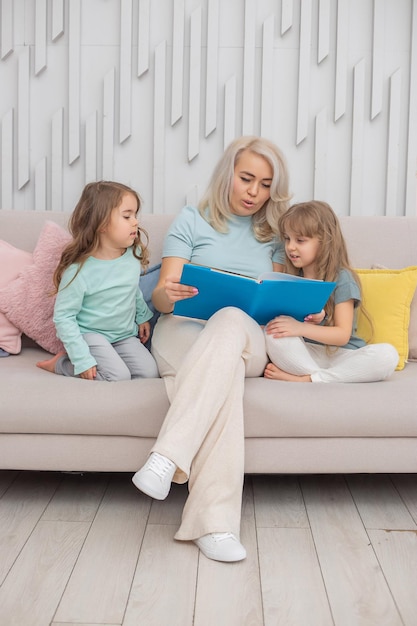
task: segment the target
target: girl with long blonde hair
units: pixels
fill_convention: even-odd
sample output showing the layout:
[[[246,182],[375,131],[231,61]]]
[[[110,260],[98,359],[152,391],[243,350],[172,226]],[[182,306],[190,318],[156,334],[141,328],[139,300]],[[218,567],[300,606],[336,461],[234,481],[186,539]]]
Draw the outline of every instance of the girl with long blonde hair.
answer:
[[[389,344],[368,344],[356,334],[358,309],[369,319],[368,314],[362,304],[362,291],[359,277],[350,264],[346,246],[337,216],[326,202],[311,201],[293,205],[279,218],[278,225],[280,234],[285,244],[286,260],[284,271],[307,278],[336,282],[336,286],[325,308],[326,317],[320,325],[309,324],[308,320],[301,322],[287,316],[280,316],[270,321],[265,328],[267,350],[271,363],[265,368],[264,376],[270,379],[299,382],[368,382],[382,380],[391,375],[397,366],[399,357],[395,348]]]

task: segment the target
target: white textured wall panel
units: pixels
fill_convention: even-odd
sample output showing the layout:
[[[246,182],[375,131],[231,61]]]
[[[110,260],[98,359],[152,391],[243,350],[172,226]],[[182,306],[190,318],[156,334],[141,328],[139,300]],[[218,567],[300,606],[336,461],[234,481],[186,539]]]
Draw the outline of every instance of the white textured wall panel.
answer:
[[[150,55],[149,46],[150,16],[150,0],[139,0],[138,23],[138,34],[137,75],[139,77],[149,70],[149,59]]]
[[[318,11],[319,9],[318,28],[318,45],[317,62],[320,63],[328,56],[330,49],[330,0],[319,0],[319,4]]]
[[[62,205],[63,193],[63,172],[64,154],[63,149],[64,127],[64,111],[62,107],[52,116],[51,149],[51,207],[58,211]]]
[[[42,158],[40,162],[36,164],[35,169],[35,210],[46,210],[47,205],[46,200],[46,169],[47,165],[46,158]]]
[[[86,121],[85,132],[85,183],[93,182],[97,180],[98,176],[97,161],[97,142],[98,120],[97,110],[89,115]]]
[[[30,48],[25,46],[20,53],[18,64],[18,76],[17,125],[17,172],[18,190],[22,189],[28,182],[30,178],[30,158],[29,154],[30,150],[30,137],[29,139],[30,123],[29,111],[30,105],[30,84],[29,80],[30,70]]]
[[[5,59],[13,50],[13,33],[14,29],[13,14],[13,0],[3,0],[0,4],[0,29],[1,59]]]
[[[183,101],[184,59],[184,29],[185,13],[184,0],[173,0],[173,23],[172,27],[173,31],[172,38],[173,42],[172,51],[172,83],[171,114],[171,124],[173,125],[183,116]]]
[[[334,118],[336,122],[346,111],[347,87],[347,76],[349,29],[349,0],[337,0],[337,15],[336,48],[336,65],[335,88],[335,109]]]
[[[260,135],[267,137],[272,136],[274,109],[273,105],[274,55],[274,16],[270,15],[265,21],[263,25],[262,69],[261,115],[261,122]]]
[[[281,33],[282,35],[291,28],[293,19],[293,0],[282,0],[281,15]]]
[[[235,137],[236,139],[236,77],[232,76],[225,84],[224,101],[224,107],[225,111],[224,120],[224,127],[223,148],[224,150]]]
[[[397,204],[399,179],[399,157],[400,135],[401,88],[401,70],[397,70],[392,76],[390,80],[389,114],[388,135],[387,158],[386,197],[386,215],[395,216],[398,210]]]
[[[190,162],[198,155],[200,148],[200,105],[201,93],[200,89],[201,83],[201,45],[202,27],[201,22],[202,16],[201,7],[192,12],[190,22],[190,62],[189,83],[188,132],[188,158]]]
[[[153,170],[153,197],[154,205],[163,210],[165,206],[165,192],[164,185],[160,182],[165,180],[165,121],[166,99],[165,80],[166,82],[166,42],[164,41],[157,46],[155,53],[155,76],[154,95],[155,93],[154,125],[153,134],[154,138],[153,161],[154,165]]]
[[[36,0],[35,9],[35,75],[39,74],[46,67],[47,61],[46,57],[47,43],[47,5],[46,0]]]
[[[60,38],[64,32],[64,0],[52,0],[51,8],[52,12],[52,31],[51,38],[54,42]]]
[[[125,140],[131,135],[131,129],[132,71],[132,0],[121,0],[121,27],[120,40],[119,99],[119,140],[121,144]]]
[[[327,109],[325,108],[317,114],[315,125],[315,146],[314,161],[315,165],[314,172],[314,186],[313,195],[314,199],[320,199],[327,198],[327,132],[328,116]]]
[[[255,88],[255,73],[256,69],[255,62],[256,8],[256,4],[255,0],[245,0],[244,29],[244,47],[243,51],[244,55],[243,64],[243,87],[242,106],[243,110],[242,129],[242,134],[247,135],[255,134],[254,120],[255,98],[256,89]]]
[[[205,129],[205,136],[207,137],[215,130],[217,123],[217,109],[218,87],[218,56],[219,34],[219,0],[208,0],[207,35],[207,52],[206,75],[206,106]]]
[[[362,214],[362,192],[364,167],[363,165],[364,153],[363,149],[364,133],[365,103],[365,62],[362,58],[354,67],[353,106],[352,134],[351,181],[351,188],[350,211],[350,215],[358,215]]]
[[[80,93],[81,87],[80,83],[81,79],[81,0],[72,0],[69,4],[69,35],[68,58],[68,124],[69,128],[68,137],[68,156],[69,164],[72,164],[80,155]]]
[[[13,207],[13,158],[14,154],[13,147],[13,110],[11,109],[2,117],[1,130],[1,207],[9,209]]]
[[[339,214],[416,215],[417,127],[417,0],[141,0],[1,0],[0,83],[1,156],[0,199],[2,208],[72,210],[86,181],[114,178],[135,187],[144,200],[144,211],[177,212],[185,201],[197,202],[208,182],[215,163],[226,145],[239,134],[263,134],[277,143],[287,157],[294,201],[315,197],[328,201]]]
[[[104,76],[103,101],[103,128],[102,133],[103,137],[102,152],[102,177],[106,180],[113,180],[114,145],[115,125],[115,69],[113,68]]]
[[[300,27],[299,71],[298,82],[297,126],[296,141],[297,145],[307,137],[308,132],[310,93],[310,80],[311,54],[312,0],[304,0],[301,4]]]
[[[413,0],[412,3],[411,35],[410,68],[409,74],[410,78],[409,93],[409,100],[408,139],[407,162],[406,196],[405,211],[406,215],[417,215],[417,0]]]
[[[385,4],[379,0],[374,0],[373,39],[372,62],[372,77],[371,114],[371,119],[375,118],[382,110],[383,102],[383,65],[384,43],[385,13]]]

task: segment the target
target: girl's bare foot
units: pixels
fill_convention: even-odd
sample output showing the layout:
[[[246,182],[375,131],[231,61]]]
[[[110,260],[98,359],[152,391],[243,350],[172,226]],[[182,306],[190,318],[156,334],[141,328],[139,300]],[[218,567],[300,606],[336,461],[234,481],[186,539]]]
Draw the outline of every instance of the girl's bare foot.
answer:
[[[311,382],[311,376],[307,375],[300,376],[291,374],[282,370],[272,363],[269,363],[266,367],[264,371],[264,377],[270,379],[285,381],[294,382]]]
[[[52,373],[55,373],[55,366],[59,358],[60,358],[66,354],[65,352],[60,352],[48,360],[47,360],[36,362],[36,366]]]

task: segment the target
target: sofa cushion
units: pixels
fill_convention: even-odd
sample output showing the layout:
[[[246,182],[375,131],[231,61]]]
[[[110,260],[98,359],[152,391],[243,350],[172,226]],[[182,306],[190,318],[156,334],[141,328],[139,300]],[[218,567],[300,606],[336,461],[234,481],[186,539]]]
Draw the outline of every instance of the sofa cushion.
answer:
[[[10,284],[18,276],[20,271],[32,262],[32,254],[26,251],[21,250],[4,241],[0,241],[0,290]],[[0,348],[7,353],[16,354],[20,352],[21,346],[21,331],[7,318],[3,312],[0,313]],[[0,294],[0,311],[3,298]]]
[[[158,434],[169,406],[164,382],[161,378],[113,382],[91,381],[51,374],[36,367],[36,362],[46,355],[40,348],[24,348],[19,356],[8,356],[0,380],[2,407],[0,414],[0,433],[6,433],[88,435],[155,438]],[[403,371],[394,373],[387,381],[365,384],[358,383],[298,384],[260,378],[246,378],[244,396],[245,434],[246,438],[293,437],[313,438],[318,437],[417,437],[417,386],[415,382],[417,374],[417,363],[410,363]],[[22,404],[22,380],[24,380],[24,392],[27,402]]]
[[[1,370],[0,385],[0,395],[2,399],[2,406],[0,412],[0,433],[41,433],[52,434],[156,437],[169,407],[164,381],[160,378],[142,379],[109,382],[85,380],[80,378],[56,375],[36,367],[36,362],[45,358],[45,352],[37,345],[33,348],[23,348],[19,356],[11,356],[6,359],[8,367]]]
[[[414,293],[413,298],[411,302],[410,313],[410,320],[408,334],[409,349],[408,358],[409,361],[417,361],[417,289]],[[374,264],[371,269],[382,269],[386,270],[391,268],[378,264]]]
[[[26,264],[15,280],[9,282],[7,286],[0,290],[0,309],[12,324],[49,352],[55,353],[63,349],[62,343],[57,339],[53,318],[53,311],[55,299],[53,295],[53,274],[65,245],[70,239],[69,233],[52,221],[46,221],[41,232],[32,257],[32,263]]]
[[[306,384],[271,380],[264,378],[246,378],[245,383],[244,404],[245,438],[296,437],[302,438],[365,437],[417,437],[417,384],[417,363],[410,363],[401,371],[396,371],[388,380],[372,383],[347,383]]]
[[[409,339],[410,307],[415,293],[417,282],[417,267],[413,266],[407,268],[394,270],[390,269],[357,269],[362,284],[363,292],[363,302],[373,321],[373,333],[371,338],[371,330],[368,320],[360,312],[358,318],[358,335],[370,343],[389,343],[395,346],[399,354],[399,362],[396,370],[402,370],[408,357],[409,349]]]

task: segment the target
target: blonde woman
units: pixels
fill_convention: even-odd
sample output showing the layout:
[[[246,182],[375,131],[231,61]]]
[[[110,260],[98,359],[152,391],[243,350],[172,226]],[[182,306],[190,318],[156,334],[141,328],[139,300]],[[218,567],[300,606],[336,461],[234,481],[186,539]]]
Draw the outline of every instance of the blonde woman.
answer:
[[[175,302],[195,295],[197,289],[179,283],[183,264],[193,262],[255,277],[265,271],[281,271],[285,260],[284,249],[278,238],[278,218],[287,209],[289,197],[287,168],[280,150],[271,142],[259,137],[241,137],[230,144],[215,169],[209,187],[198,208],[186,206],[174,222],[165,240],[160,278],[153,294],[153,303],[162,314],[155,328],[153,338],[153,352],[161,374],[165,381],[171,404],[157,440],[145,465],[133,477],[134,485],[153,498],[164,499],[169,493],[171,482],[183,483],[188,480],[189,494],[183,513],[181,526],[174,538],[181,540],[193,540],[208,558],[223,561],[238,561],[245,558],[246,551],[240,540],[241,501],[244,470],[244,431],[242,403],[245,377],[261,377],[268,362],[262,328],[241,310],[230,307],[221,309],[206,322],[171,315]]]

